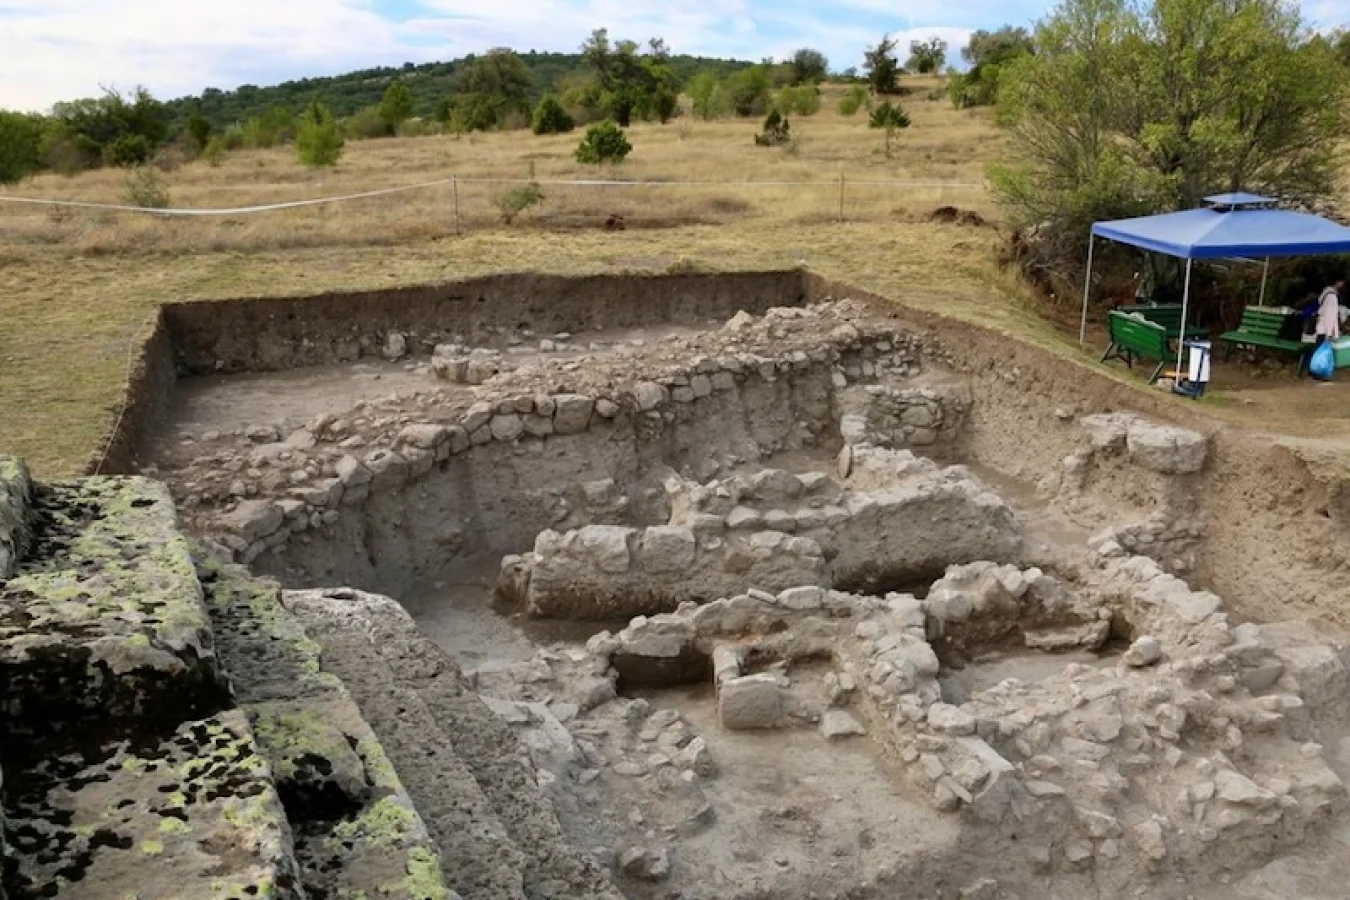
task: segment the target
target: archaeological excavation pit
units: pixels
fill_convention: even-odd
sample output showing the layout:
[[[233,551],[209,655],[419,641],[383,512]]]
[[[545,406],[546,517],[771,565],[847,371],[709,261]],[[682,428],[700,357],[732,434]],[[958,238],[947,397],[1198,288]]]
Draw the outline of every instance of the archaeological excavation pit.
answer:
[[[4,754],[8,897],[90,896],[139,856],[172,857],[175,839],[210,857],[241,828],[234,790],[255,804],[235,867],[254,881],[202,876],[189,860],[164,869],[198,896],[547,898],[1282,897],[1309,847],[1335,843],[1344,831],[1348,678],[1341,648],[1307,622],[1280,621],[1257,598],[1285,593],[1294,553],[1269,577],[1243,561],[1270,555],[1278,506],[1237,514],[1229,494],[1257,464],[1218,435],[1174,426],[1121,401],[1135,396],[975,330],[913,315],[804,271],[743,274],[579,279],[508,277],[378,294],[170,305],[148,347],[112,463],[147,477],[32,485],[20,467],[6,468],[0,563],[7,707],[33,740]],[[68,719],[87,720],[91,697],[105,697],[127,728],[82,739],[31,720],[32,694],[53,677],[73,691]],[[144,804],[122,773],[163,770],[156,740],[173,768],[196,754],[211,785],[168,780],[154,790],[183,802]],[[184,823],[146,832],[133,816],[87,812],[125,793],[128,809]],[[91,632],[70,597],[106,595],[106,624]],[[145,611],[126,599],[147,578],[163,596]],[[167,732],[145,709],[176,696]],[[143,898],[183,896],[155,881]],[[105,560],[142,559],[141,572]]]

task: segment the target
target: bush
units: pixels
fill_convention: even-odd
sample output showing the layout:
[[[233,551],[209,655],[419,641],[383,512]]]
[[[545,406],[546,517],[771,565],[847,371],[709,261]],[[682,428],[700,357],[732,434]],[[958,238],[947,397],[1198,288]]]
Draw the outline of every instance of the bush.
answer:
[[[245,146],[244,134],[242,126],[238,124],[234,124],[227,128],[221,136],[225,150],[230,151],[238,150]]]
[[[299,159],[303,164],[315,168],[335,166],[340,157],[344,146],[344,140],[335,119],[326,107],[314,100],[301,117],[296,136],[296,146]]]
[[[768,105],[771,86],[770,74],[765,66],[759,65],[739,70],[727,78],[725,86],[726,97],[731,108],[737,115],[744,116],[758,115],[764,112]]]
[[[209,139],[201,154],[201,158],[211,167],[215,168],[221,165],[227,152],[226,140],[220,135],[215,135]]]
[[[791,143],[790,125],[787,118],[782,115],[779,110],[775,109],[770,111],[764,122],[761,134],[755,136],[754,141],[757,146],[779,146]]]
[[[726,96],[715,72],[705,70],[698,73],[691,79],[686,88],[686,92],[690,98],[693,114],[705,120],[709,120],[724,114],[726,105]]]
[[[342,129],[345,136],[355,140],[383,138],[392,135],[393,131],[377,106],[369,106],[361,109],[344,119]]]
[[[124,133],[105,145],[103,155],[105,164],[126,168],[140,166],[150,160],[152,153],[152,145],[145,136],[138,134]]]
[[[213,131],[211,124],[202,114],[199,109],[194,109],[187,120],[185,132],[194,139],[198,148],[204,148],[211,138]]]
[[[585,164],[619,163],[624,160],[632,148],[623,130],[614,122],[608,119],[590,125],[575,153],[576,161]]]
[[[780,91],[775,105],[784,115],[793,114],[804,116],[810,116],[819,111],[821,102],[819,89],[813,84],[804,84],[799,86],[785,88]]]
[[[411,116],[414,102],[411,91],[405,82],[400,79],[391,83],[386,90],[377,108],[378,113],[386,124],[386,134],[393,134],[401,124]]]
[[[557,97],[550,95],[545,95],[541,100],[534,113],[532,125],[533,132],[537,135],[565,133],[574,130],[575,122],[573,118],[563,106]]]
[[[871,95],[864,85],[856,84],[851,86],[839,103],[838,110],[842,115],[851,116],[863,108],[871,109]]]
[[[289,142],[296,134],[296,119],[288,108],[277,105],[268,108],[260,115],[252,117],[245,122],[242,129],[243,145],[254,148],[268,148]]]
[[[413,138],[429,136],[441,133],[440,126],[432,121],[420,118],[410,118],[401,123],[396,132],[397,136]]]
[[[38,168],[42,157],[43,126],[40,117],[15,112],[0,111],[0,184],[14,183],[20,181]]]
[[[89,164],[86,156],[79,148],[74,140],[66,137],[53,135],[43,148],[42,156],[47,168],[61,175],[72,177],[88,168]]]
[[[894,105],[887,100],[872,110],[869,119],[869,127],[876,128],[884,128],[890,130],[907,128],[910,124],[910,119],[907,113],[898,105]]]
[[[532,182],[516,187],[496,197],[494,201],[500,212],[504,224],[510,225],[520,213],[543,202],[544,197],[537,182]]]
[[[170,197],[167,187],[153,167],[141,166],[134,169],[127,177],[123,196],[127,205],[145,208],[167,208],[170,204]]]

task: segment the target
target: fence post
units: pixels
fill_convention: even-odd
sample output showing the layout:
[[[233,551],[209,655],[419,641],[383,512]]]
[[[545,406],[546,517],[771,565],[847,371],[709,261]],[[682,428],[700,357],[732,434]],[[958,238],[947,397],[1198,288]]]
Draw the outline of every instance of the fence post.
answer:
[[[841,224],[844,220],[845,177],[842,168],[839,175],[838,220]]]
[[[458,192],[457,175],[452,175],[452,189],[453,205],[454,227],[454,232],[457,236],[461,234],[460,223],[460,216]]]

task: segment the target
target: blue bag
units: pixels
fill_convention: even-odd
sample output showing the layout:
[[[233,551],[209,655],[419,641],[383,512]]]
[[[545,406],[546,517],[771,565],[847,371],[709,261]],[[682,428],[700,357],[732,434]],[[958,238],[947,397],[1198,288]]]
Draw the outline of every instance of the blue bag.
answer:
[[[1326,381],[1331,379],[1335,368],[1335,357],[1333,348],[1330,340],[1324,340],[1313,352],[1309,364],[1309,373],[1318,380]]]

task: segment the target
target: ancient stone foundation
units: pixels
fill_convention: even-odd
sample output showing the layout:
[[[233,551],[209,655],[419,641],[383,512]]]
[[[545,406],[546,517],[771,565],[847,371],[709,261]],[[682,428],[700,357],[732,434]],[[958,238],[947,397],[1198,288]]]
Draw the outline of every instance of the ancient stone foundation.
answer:
[[[140,448],[143,476],[35,482],[19,462],[0,456],[0,897],[334,900],[670,900],[1157,898],[1269,900],[1266,863],[1295,870],[1344,835],[1350,690],[1344,650],[1308,620],[1242,622],[1233,593],[1214,590],[1208,477],[1232,455],[1203,433],[1069,396],[1071,378],[1038,385],[1060,399],[1047,411],[1025,357],[997,341],[984,359],[871,305],[809,296],[804,274],[653,280],[646,306],[593,295],[605,279],[404,292],[396,310],[372,294],[326,298],[331,317],[309,316],[300,301],[242,301],[219,312],[191,303],[165,313],[157,369],[204,376],[174,413],[196,418]],[[231,391],[277,402],[241,421]],[[259,385],[257,372],[319,367]]]

